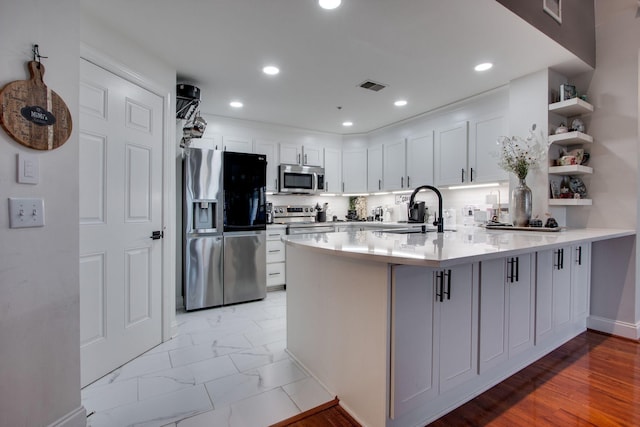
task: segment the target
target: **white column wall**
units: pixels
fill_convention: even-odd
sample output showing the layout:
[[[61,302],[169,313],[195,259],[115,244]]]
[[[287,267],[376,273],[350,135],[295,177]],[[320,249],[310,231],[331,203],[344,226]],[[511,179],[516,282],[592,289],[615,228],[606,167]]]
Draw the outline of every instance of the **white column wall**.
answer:
[[[45,426],[86,426],[86,415],[80,399],[79,296],[79,242],[78,135],[77,128],[78,108],[79,0],[1,0],[0,14],[0,87],[14,80],[27,80],[29,76],[25,63],[32,59],[32,44],[37,43],[46,68],[44,82],[61,96],[70,110],[73,120],[73,133],[64,145],[50,152],[33,150],[16,143],[3,129],[0,133],[0,425],[16,427]],[[41,228],[9,229],[7,197],[36,197],[44,199],[45,226]],[[18,184],[16,180],[16,156],[20,153],[32,155],[38,160],[40,177],[37,185]]]

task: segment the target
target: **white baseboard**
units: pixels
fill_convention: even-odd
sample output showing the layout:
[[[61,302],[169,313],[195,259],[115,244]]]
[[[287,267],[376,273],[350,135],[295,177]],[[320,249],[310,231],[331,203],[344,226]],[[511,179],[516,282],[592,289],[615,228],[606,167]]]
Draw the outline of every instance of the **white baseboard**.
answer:
[[[596,316],[589,316],[587,320],[587,327],[594,330],[630,339],[636,340],[640,339],[640,323],[635,324]]]
[[[82,405],[51,424],[47,427],[87,427],[87,422],[86,409]]]

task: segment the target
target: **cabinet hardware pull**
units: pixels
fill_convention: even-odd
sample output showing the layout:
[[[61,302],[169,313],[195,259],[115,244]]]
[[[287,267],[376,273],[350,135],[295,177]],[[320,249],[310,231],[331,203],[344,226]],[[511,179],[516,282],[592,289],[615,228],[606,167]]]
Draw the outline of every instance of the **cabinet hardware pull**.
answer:
[[[344,182],[342,182],[342,192],[344,192],[344,186],[345,188]]]
[[[410,178],[411,177],[407,176],[407,188],[411,187],[410,186]]]
[[[299,154],[297,154],[297,163],[300,164],[301,164],[301,155]]]
[[[305,154],[304,157],[304,164],[306,165],[308,163],[307,154]]]
[[[470,182],[473,182],[473,168],[470,168]]]
[[[443,300],[443,272],[436,272],[436,301],[438,301],[442,302]]]
[[[582,255],[582,248],[583,247],[579,246],[577,248],[578,255],[577,259],[577,263],[578,265],[582,265],[581,261]]]
[[[509,258],[508,262],[508,266],[509,272],[507,275],[507,280],[511,283],[513,283],[514,273],[514,258]]]
[[[274,178],[275,188],[276,189],[278,189],[278,182],[277,177],[275,180]]]
[[[560,269],[563,269],[564,267],[564,249],[560,249]]]
[[[465,181],[464,174],[465,172],[463,167],[461,170],[461,182],[464,183]]]
[[[270,250],[267,252],[271,253],[275,253],[280,252],[279,248],[278,250]]]
[[[515,282],[519,282],[519,257],[515,257]]]
[[[554,254],[555,258],[553,267],[554,267],[559,270],[560,268],[560,250],[556,250],[558,251],[554,251]]]
[[[381,179],[377,180],[379,181],[379,191],[381,188]]]
[[[404,188],[404,177],[401,177],[401,188]]]
[[[444,293],[447,295],[447,299],[450,300],[451,298],[451,269],[447,270],[446,271],[443,275],[447,277],[447,291],[442,293]]]
[[[273,237],[280,236],[280,233],[275,233],[277,234],[268,234],[269,237]]]
[[[280,275],[280,273],[269,273],[269,276],[275,276]]]

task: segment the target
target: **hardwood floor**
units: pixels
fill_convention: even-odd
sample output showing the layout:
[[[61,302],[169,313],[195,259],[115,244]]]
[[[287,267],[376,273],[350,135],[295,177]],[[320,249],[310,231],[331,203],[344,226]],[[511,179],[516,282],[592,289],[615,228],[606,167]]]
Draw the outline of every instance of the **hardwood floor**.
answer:
[[[273,425],[270,427],[361,427],[343,408],[339,406],[339,400],[336,398],[331,401],[305,412]]]
[[[640,343],[594,332],[587,331],[521,371],[433,423],[429,426],[510,426],[640,426]]]
[[[430,427],[485,426],[499,427],[560,426],[565,427],[582,426],[640,426],[640,343],[591,331],[587,331],[501,383],[431,424]],[[281,423],[276,426],[315,427],[331,426],[336,427],[359,426],[344,411],[334,412],[341,409],[335,400],[315,409]]]

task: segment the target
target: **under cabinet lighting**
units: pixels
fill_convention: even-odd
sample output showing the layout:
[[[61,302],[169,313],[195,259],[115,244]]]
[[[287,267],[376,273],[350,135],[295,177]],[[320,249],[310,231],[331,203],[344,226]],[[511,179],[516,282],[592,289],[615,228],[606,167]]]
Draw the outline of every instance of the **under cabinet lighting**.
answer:
[[[453,186],[449,186],[448,188],[449,190],[470,189],[480,188],[495,187],[499,186],[501,184],[496,182],[497,183],[476,184],[465,185]]]
[[[319,196],[324,197],[334,197],[338,195],[334,193],[333,193],[319,193]]]
[[[241,108],[243,107],[243,103],[239,101],[231,101],[229,105],[234,108]]]
[[[400,190],[396,191],[392,191],[392,194],[409,194],[413,192],[413,190]]]

